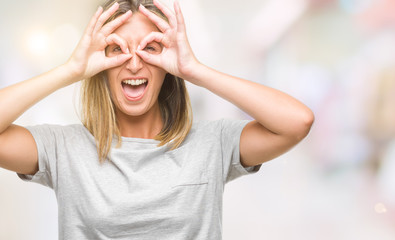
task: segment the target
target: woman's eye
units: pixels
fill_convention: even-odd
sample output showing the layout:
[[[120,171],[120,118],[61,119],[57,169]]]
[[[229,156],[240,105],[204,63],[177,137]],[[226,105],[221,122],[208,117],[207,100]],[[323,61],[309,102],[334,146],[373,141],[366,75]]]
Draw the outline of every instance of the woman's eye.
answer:
[[[120,47],[118,46],[117,46],[113,48],[113,52],[121,52],[122,51]]]
[[[106,56],[112,56],[117,55],[122,53],[122,50],[120,46],[116,45],[110,45],[112,46],[108,46],[105,50]]]
[[[144,48],[144,51],[146,51],[152,54],[160,54],[162,51],[162,46],[160,44],[154,43],[152,43],[148,45]]]
[[[146,46],[144,50],[147,51],[152,51],[150,52],[155,51],[156,51],[156,48],[155,48],[151,46],[147,46],[147,48]]]

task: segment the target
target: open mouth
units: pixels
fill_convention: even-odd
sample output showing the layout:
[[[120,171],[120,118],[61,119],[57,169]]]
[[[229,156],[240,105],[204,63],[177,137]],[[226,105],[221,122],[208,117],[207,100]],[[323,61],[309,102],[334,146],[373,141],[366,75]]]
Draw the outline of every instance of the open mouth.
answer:
[[[128,98],[128,99],[133,100],[137,100],[141,99],[145,92],[145,90],[148,84],[148,80],[146,79],[129,79],[131,80],[126,80],[122,81],[122,87],[124,92]]]

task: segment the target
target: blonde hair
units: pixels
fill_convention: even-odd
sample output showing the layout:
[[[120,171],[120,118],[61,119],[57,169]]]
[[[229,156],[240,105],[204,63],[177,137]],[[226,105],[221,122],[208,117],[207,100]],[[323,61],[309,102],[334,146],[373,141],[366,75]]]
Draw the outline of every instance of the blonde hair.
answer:
[[[122,140],[115,113],[115,109],[107,83],[107,77],[104,71],[88,79],[82,81],[81,90],[81,112],[82,123],[95,138],[96,145],[99,161],[103,162],[107,159],[111,149],[114,137],[118,141],[117,148],[121,145]],[[179,147],[186,137],[190,130],[192,125],[192,112],[188,93],[183,79],[168,73],[165,78],[160,92],[158,98],[163,125],[162,131],[154,138],[160,142],[158,146],[169,144],[172,150]],[[119,2],[119,8],[107,22],[112,20],[129,10],[136,13],[140,4],[145,6],[149,10],[167,21],[165,16],[152,2],[152,0],[109,0],[103,6],[104,10],[108,9],[114,2]]]

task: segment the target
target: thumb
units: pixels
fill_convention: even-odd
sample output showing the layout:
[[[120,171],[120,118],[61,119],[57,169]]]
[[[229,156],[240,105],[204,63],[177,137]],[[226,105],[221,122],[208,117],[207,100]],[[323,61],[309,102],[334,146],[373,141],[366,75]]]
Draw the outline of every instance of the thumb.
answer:
[[[106,69],[116,67],[121,65],[131,58],[132,56],[132,54],[119,54],[119,55],[112,57],[106,59],[105,66]]]
[[[154,65],[160,67],[160,55],[157,55],[151,54],[145,51],[141,50],[137,50],[135,51],[137,55],[142,58],[142,60],[149,64]]]

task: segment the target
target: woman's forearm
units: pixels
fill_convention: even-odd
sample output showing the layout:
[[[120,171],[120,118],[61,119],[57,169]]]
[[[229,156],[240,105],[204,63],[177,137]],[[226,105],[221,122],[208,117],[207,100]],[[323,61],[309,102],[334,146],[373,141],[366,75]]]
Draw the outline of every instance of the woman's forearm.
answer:
[[[0,133],[7,129],[16,119],[32,106],[55,91],[72,83],[78,80],[73,74],[73,72],[68,65],[62,65],[46,73],[2,89],[0,89]]]
[[[257,83],[225,74],[217,71],[201,64],[198,64],[189,75],[187,80],[209,90],[215,94],[229,101],[251,116],[267,129],[276,134],[297,136],[307,134],[308,131],[314,118],[313,114],[309,108],[294,98],[282,92]],[[302,138],[305,136],[299,136]]]

